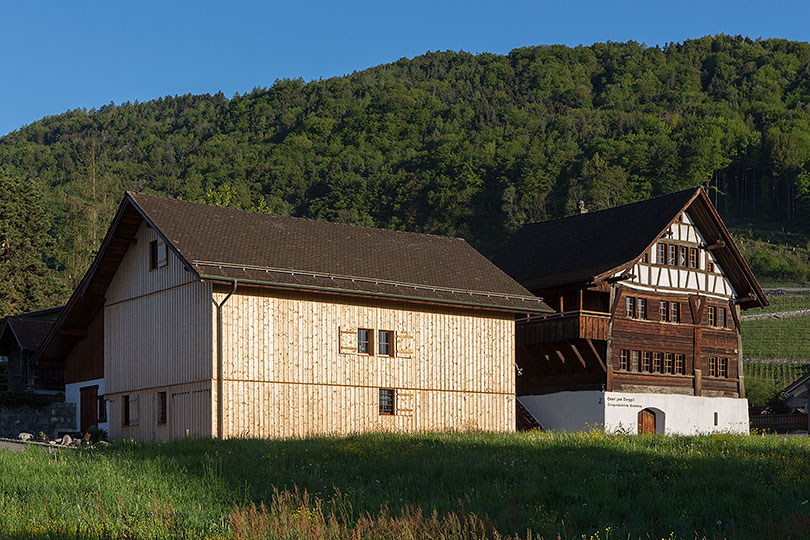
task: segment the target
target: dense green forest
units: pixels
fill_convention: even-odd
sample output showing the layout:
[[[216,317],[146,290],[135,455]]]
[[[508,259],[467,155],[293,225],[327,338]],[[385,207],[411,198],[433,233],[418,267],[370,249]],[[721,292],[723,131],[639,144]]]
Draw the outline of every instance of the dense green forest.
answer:
[[[320,81],[285,80],[229,99],[222,95],[188,95],[70,112],[43,119],[0,138],[0,171],[5,209],[27,204],[42,209],[27,223],[0,216],[1,283],[17,271],[35,272],[51,293],[14,297],[0,291],[0,314],[57,304],[85,270],[125,189],[144,191],[277,213],[460,236],[489,255],[520,224],[569,214],[581,198],[593,210],[699,185],[707,186],[721,213],[734,224],[788,233],[810,229],[810,43],[715,36],[655,48],[635,43],[599,43],[586,47],[544,46],[515,49],[507,55],[436,52]],[[777,265],[774,277],[780,277],[779,260],[761,249],[764,267]],[[43,264],[26,262],[32,257],[8,252],[32,249]],[[48,238],[16,243],[5,239],[43,234]]]

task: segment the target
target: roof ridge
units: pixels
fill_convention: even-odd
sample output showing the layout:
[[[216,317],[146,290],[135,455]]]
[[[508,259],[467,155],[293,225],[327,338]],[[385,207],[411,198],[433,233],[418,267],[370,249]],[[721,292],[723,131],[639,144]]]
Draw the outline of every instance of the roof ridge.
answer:
[[[339,222],[300,216],[290,216],[281,214],[269,213],[227,206],[223,206],[165,196],[127,190],[125,194],[133,198],[142,196],[159,199],[176,203],[185,203],[202,206],[210,208],[218,208],[229,211],[235,212],[239,212],[281,219],[288,219],[304,221],[321,224],[337,225],[360,230],[384,231],[409,235],[417,235],[448,240],[460,241],[470,245],[464,238],[442,234],[421,232],[398,229],[392,229],[381,227]]]
[[[544,221],[527,223],[522,226],[529,226],[533,225],[564,221],[565,220],[582,216],[592,216],[607,212],[621,209],[630,206],[656,201],[664,198],[671,197],[689,192],[693,194],[702,189],[702,185],[697,187],[685,189],[661,195],[651,198],[602,209],[583,213],[574,214]]]

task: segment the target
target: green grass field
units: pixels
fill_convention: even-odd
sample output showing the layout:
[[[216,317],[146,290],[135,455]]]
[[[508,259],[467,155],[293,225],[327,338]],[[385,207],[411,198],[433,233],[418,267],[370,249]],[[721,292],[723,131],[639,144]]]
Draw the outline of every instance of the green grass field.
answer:
[[[552,538],[717,538],[810,538],[810,439],[721,435],[696,437],[610,436],[595,430],[584,434],[523,433],[511,434],[456,433],[410,435],[381,434],[297,440],[182,440],[167,444],[116,444],[104,449],[60,452],[52,456],[36,448],[19,454],[0,449],[0,538],[124,538],[133,540],[144,538],[496,538],[500,535]]]
[[[749,358],[783,358],[806,359],[810,358],[810,316],[803,316],[780,319],[769,319],[743,320],[741,329],[742,335],[744,357]],[[763,313],[769,313],[810,309],[810,296],[774,296],[769,298],[771,304],[763,309],[753,309],[745,311],[744,315]]]

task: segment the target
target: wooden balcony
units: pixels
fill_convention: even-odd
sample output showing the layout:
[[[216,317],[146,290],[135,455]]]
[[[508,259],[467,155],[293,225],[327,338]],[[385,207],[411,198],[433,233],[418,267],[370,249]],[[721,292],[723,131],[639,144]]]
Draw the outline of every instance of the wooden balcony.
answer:
[[[517,320],[516,345],[529,345],[578,339],[607,340],[610,317],[609,313],[580,310],[527,318]]]

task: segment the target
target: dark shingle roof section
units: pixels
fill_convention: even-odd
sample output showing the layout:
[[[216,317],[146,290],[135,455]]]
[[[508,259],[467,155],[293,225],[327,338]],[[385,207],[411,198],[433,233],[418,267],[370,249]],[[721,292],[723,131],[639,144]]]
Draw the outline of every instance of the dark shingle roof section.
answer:
[[[54,323],[54,320],[27,317],[23,316],[11,316],[6,319],[7,325],[12,331],[20,346],[23,350],[32,351],[36,351],[43,342]]]
[[[505,309],[509,311],[551,311],[545,305],[461,239],[264,214],[170,199],[137,193],[127,193],[129,197],[145,216],[200,276],[257,281],[286,287],[321,288],[342,292],[413,299]]]
[[[518,230],[492,261],[522,285],[533,290],[589,281],[640,256],[696,194],[700,188],[695,188],[627,205],[540,223],[527,224]]]

